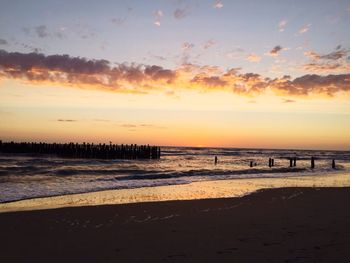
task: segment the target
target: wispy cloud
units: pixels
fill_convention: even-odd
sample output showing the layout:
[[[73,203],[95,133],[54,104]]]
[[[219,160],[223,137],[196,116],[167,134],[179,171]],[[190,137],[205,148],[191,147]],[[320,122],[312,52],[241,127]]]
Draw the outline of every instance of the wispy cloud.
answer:
[[[22,30],[24,33],[28,35],[33,37],[44,38],[52,37],[53,38],[59,38],[61,39],[65,37],[66,29],[66,27],[62,27],[64,26],[55,29],[51,29],[51,30],[45,25],[38,25],[40,26],[30,27],[23,27]]]
[[[56,121],[61,122],[77,122],[77,120],[71,119],[59,119]]]
[[[135,129],[147,128],[154,129],[164,129],[167,127],[155,125],[154,124],[142,123],[138,124],[140,123],[123,123],[118,125],[119,127]]]
[[[149,52],[149,56],[152,58],[156,59],[160,61],[166,61],[167,60],[165,56],[157,55],[150,53]]]
[[[245,51],[244,49],[238,46],[229,51],[225,53],[225,56],[229,59],[241,59],[243,55],[243,54]]]
[[[188,42],[184,42],[181,47],[182,51],[181,58],[181,64],[186,64],[190,63],[191,52],[195,45],[192,43]]]
[[[253,53],[251,54],[247,57],[247,59],[248,61],[253,62],[259,62],[261,59],[261,57]]]
[[[311,59],[316,60],[320,58],[320,55],[317,53],[313,51],[305,51],[304,54],[305,56]]]
[[[175,19],[182,19],[186,17],[187,15],[188,17],[189,12],[189,8],[178,8],[174,11],[173,15]]]
[[[303,69],[308,71],[317,72],[345,72],[350,70],[350,61],[348,61],[347,56],[350,55],[350,50],[344,48],[339,44],[335,49],[335,50],[329,53],[321,54],[314,51],[308,51],[304,52],[304,55],[311,60],[308,64],[303,65]]]
[[[161,20],[164,15],[162,10],[159,10],[155,11],[153,15],[154,15],[155,19],[154,23],[156,26],[160,26],[161,24]]]
[[[306,24],[308,25],[305,25],[301,28],[300,28],[298,32],[299,34],[303,34],[309,31],[311,26],[311,24]]]
[[[224,8],[222,7],[224,6],[221,0],[216,0],[213,5],[213,8],[218,9]]]
[[[310,74],[293,79],[288,76],[272,79],[267,78],[259,74],[251,73],[241,73],[240,69],[235,68],[224,70],[215,66],[201,66],[190,64],[186,64],[174,69],[167,69],[156,65],[120,64],[113,66],[107,60],[89,60],[82,58],[65,55],[56,55],[46,56],[42,54],[34,53],[25,54],[16,52],[9,52],[2,50],[0,54],[0,79],[15,79],[39,85],[57,84],[72,87],[122,93],[165,93],[173,90],[186,89],[209,92],[217,90],[229,92],[245,96],[255,96],[268,91],[272,91],[278,96],[307,96],[320,94],[329,96],[333,96],[340,92],[350,92],[350,73],[326,76]],[[68,119],[60,119],[57,121],[75,121]]]
[[[308,63],[304,65],[303,65],[302,69],[306,71],[319,73],[336,72],[350,71],[350,66],[348,65],[344,65],[340,63],[331,63],[328,62],[324,63]]]
[[[16,42],[13,44],[20,46],[20,47],[25,49],[31,52],[33,52],[37,53],[42,51],[42,49],[38,47],[36,47],[32,45],[24,43]]]
[[[122,25],[126,22],[133,10],[131,7],[128,7],[127,6],[125,14],[126,13],[123,17],[114,17],[111,19],[110,20],[111,23],[117,26],[121,26]]]
[[[279,32],[284,32],[287,24],[289,22],[287,20],[283,20],[279,22],[278,26]]]
[[[113,18],[109,21],[112,21],[110,22],[117,26],[121,26],[126,20],[125,16],[124,18]]]
[[[193,43],[185,42],[182,44],[182,50],[187,51],[188,51],[194,48],[194,44]]]
[[[289,99],[285,99],[284,98],[283,103],[293,103],[297,101],[290,99]]]
[[[213,40],[209,40],[207,41],[203,44],[203,49],[208,49],[217,43]]]

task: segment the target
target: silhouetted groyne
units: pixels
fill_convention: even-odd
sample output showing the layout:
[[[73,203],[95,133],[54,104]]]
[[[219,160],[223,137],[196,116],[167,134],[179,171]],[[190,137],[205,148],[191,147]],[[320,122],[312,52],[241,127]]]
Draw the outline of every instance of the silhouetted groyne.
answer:
[[[4,142],[0,141],[0,152],[7,153],[37,154],[55,155],[59,157],[70,158],[80,158],[103,159],[159,159],[161,155],[160,147],[156,146],[142,145],[133,144],[129,145],[120,144],[122,145],[112,144],[102,144],[84,143],[80,144],[76,143],[66,143],[22,142],[19,143],[15,142]]]

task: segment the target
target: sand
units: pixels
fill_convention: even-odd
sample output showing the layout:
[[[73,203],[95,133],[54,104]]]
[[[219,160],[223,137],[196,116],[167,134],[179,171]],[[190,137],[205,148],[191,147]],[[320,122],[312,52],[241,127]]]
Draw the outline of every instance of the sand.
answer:
[[[173,201],[78,207],[73,207],[45,210],[0,213],[1,254],[0,262],[350,262],[350,212],[349,208],[350,188],[302,188],[298,187],[263,190],[241,198],[229,198],[182,201]]]

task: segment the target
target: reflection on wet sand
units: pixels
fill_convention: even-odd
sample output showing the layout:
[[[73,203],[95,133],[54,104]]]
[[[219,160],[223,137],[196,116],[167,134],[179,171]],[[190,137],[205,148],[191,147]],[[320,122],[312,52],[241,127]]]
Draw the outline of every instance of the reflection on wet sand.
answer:
[[[197,199],[218,198],[239,197],[261,189],[289,187],[350,187],[350,173],[339,172],[337,173],[331,173],[323,175],[303,176],[294,176],[283,178],[269,178],[247,179],[223,180],[198,182],[182,185],[176,185],[153,187],[148,187],[132,189],[112,190],[89,193],[31,199],[7,203],[0,204],[0,212],[48,209],[63,207],[100,205],[105,204],[120,204],[142,202],[149,202],[175,200],[186,200]]]

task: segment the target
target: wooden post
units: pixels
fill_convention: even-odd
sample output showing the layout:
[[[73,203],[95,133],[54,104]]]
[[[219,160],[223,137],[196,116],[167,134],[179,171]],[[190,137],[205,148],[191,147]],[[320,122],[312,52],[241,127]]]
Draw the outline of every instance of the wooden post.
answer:
[[[314,169],[315,168],[315,164],[314,157],[311,157],[311,169]]]
[[[250,161],[250,167],[253,167],[253,161]]]
[[[272,165],[272,160],[273,159],[269,158],[269,165],[270,169]]]
[[[274,163],[274,159],[272,157],[271,164],[272,166],[276,165]]]
[[[294,166],[293,165],[293,161],[292,158],[289,158],[290,163],[290,167]]]
[[[332,168],[335,169],[336,168],[335,159],[333,159],[332,162]]]
[[[214,162],[216,166],[218,162],[218,160],[217,155],[216,157],[215,155]]]
[[[293,165],[295,168],[296,164],[296,157],[294,157],[293,161]]]

